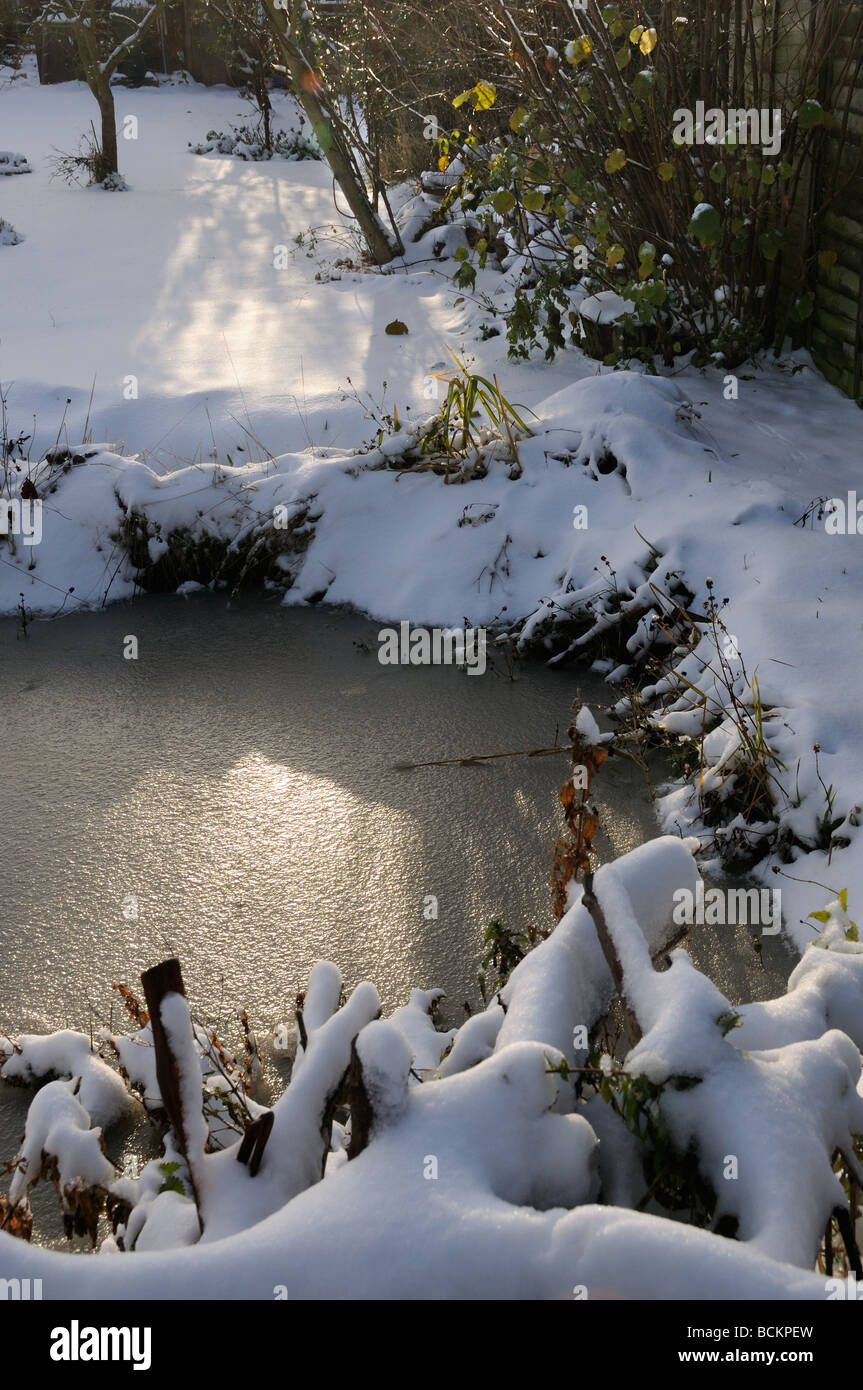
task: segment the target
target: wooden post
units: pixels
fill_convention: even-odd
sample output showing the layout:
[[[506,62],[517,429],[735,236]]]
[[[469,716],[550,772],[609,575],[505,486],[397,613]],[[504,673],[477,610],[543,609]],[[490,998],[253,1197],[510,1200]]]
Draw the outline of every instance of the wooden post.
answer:
[[[193,1163],[189,1150],[182,1101],[179,1071],[161,1016],[161,1007],[165,997],[171,994],[178,994],[186,998],[179,959],[171,958],[143,972],[141,979],[150,1020],[156,1057],[156,1076],[162,1101],[178,1145],[186,1160],[200,1226],[203,1232],[203,1219]]]

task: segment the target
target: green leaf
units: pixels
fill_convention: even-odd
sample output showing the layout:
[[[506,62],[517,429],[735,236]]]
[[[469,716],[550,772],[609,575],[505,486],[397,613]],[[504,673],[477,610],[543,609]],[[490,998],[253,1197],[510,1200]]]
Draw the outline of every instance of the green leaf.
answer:
[[[533,212],[538,212],[544,208],[546,199],[546,195],[539,190],[533,189],[524,194],[522,201],[526,210]]]
[[[724,181],[726,174],[725,164],[721,161],[717,161],[710,167],[709,175],[712,181],[718,184]]]
[[[742,1016],[733,1010],[729,1010],[718,1017],[716,1021],[724,1036],[737,1027],[742,1025],[743,1021]]]
[[[800,321],[804,321],[811,317],[814,311],[815,297],[814,292],[810,292],[798,299],[794,306],[797,319]]]
[[[707,249],[718,244],[721,238],[722,226],[719,212],[709,204],[704,203],[700,205],[690,220],[687,234],[692,240],[697,240],[703,249]]]
[[[529,113],[526,108],[519,105],[510,117],[509,122],[510,128],[514,133],[518,133],[529,117]]]
[[[644,296],[650,304],[656,307],[660,307],[667,301],[668,293],[666,285],[661,281],[653,281],[644,286],[643,291]]]
[[[178,1193],[180,1195],[185,1195],[185,1188],[181,1178],[174,1176],[170,1176],[165,1179],[158,1190],[157,1195],[170,1191]]]
[[[801,129],[808,130],[823,123],[825,113],[820,103],[813,99],[808,99],[802,103],[798,111],[798,121]]]
[[[632,80],[632,89],[634,94],[638,97],[643,99],[649,96],[656,84],[657,78],[657,73],[656,69],[650,68],[639,71]]]
[[[759,249],[764,259],[769,262],[775,260],[779,252],[780,248],[778,241],[772,230],[759,235]]]

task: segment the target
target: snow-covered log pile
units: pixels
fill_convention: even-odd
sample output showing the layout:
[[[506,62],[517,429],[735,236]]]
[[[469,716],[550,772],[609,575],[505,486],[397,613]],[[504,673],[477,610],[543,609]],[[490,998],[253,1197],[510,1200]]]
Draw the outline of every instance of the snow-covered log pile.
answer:
[[[291,1082],[269,1110],[248,1097],[249,1069],[234,1065],[208,1032],[192,1022],[181,987],[153,996],[168,1054],[155,1049],[152,1018],[129,1037],[102,1033],[101,1048],[151,1110],[168,1112],[163,1153],[136,1176],[117,1177],[102,1152],[101,1131],[131,1104],[116,1072],[75,1032],[5,1041],[3,1077],[24,1084],[51,1077],[31,1103],[13,1186],[3,1208],[6,1230],[27,1231],[28,1189],[40,1175],[53,1175],[66,1208],[105,1201],[116,1226],[93,1259],[54,1253],[0,1232],[0,1277],[42,1277],[46,1297],[448,1297],[467,1298],[742,1297],[824,1298],[825,1277],[814,1270],[820,1243],[833,1213],[841,1214],[850,1265],[858,1261],[842,1173],[857,1182],[856,1136],[862,1134],[863,946],[851,939],[840,903],[831,905],[819,945],[806,952],[780,1000],[734,1008],[680,949],[671,949],[673,894],[697,886],[692,842],[665,836],[598,870],[589,889],[571,888],[569,907],[553,934],[527,954],[486,1009],[450,1032],[437,1031],[431,1014],[440,992],[414,990],[409,1003],[383,1020],[375,987],[363,982],[345,999],[338,969],[324,961],[314,967],[303,1002]],[[601,912],[637,1040],[603,1052],[614,980],[596,929]],[[167,1054],[173,1067],[172,1100],[156,1089]]]

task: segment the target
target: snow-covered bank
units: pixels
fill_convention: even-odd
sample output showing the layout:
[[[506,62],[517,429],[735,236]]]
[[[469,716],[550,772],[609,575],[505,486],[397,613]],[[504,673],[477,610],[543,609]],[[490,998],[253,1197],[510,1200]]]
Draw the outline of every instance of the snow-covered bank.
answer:
[[[237,1161],[239,1141],[205,1155],[199,1118],[187,1134],[188,1171],[170,1138],[165,1152],[180,1180],[164,1183],[165,1165],[152,1161],[136,1180],[124,1175],[112,1187],[127,1208],[118,1237],[136,1248],[123,1252],[110,1240],[94,1261],[47,1252],[0,1233],[0,1275],[42,1279],[46,1299],[83,1298],[585,1298],[824,1299],[829,1286],[810,1269],[828,1212],[843,1199],[831,1156],[863,1122],[863,1102],[858,1095],[863,950],[831,926],[829,950],[810,952],[794,974],[786,1000],[729,1011],[729,1002],[677,950],[663,973],[651,964],[669,938],[669,904],[676,886],[695,883],[692,845],[667,836],[598,871],[594,885],[624,971],[624,988],[644,1031],[619,1075],[654,1085],[662,1116],[681,1152],[694,1141],[701,1171],[718,1197],[717,1216],[738,1222],[737,1241],[631,1208],[650,1202],[634,1138],[611,1105],[566,1069],[584,1062],[582,1038],[606,1009],[613,982],[579,887],[556,932],[518,965],[500,997],[453,1035],[436,1032],[428,1015],[435,993],[419,991],[387,1021],[375,1021],[378,994],[364,982],[339,1009],[340,976],[332,965],[316,966],[305,997],[306,1045],[298,1051],[291,1082],[273,1109],[273,1132],[256,1175]],[[108,1183],[80,1091],[57,1079],[40,1091],[14,1194],[19,1200],[52,1153],[73,1185],[77,1162],[83,1186]],[[195,1112],[193,1070],[213,1079],[208,1035],[190,1028],[185,1001],[169,993],[161,1007],[180,1064],[186,1113]],[[81,1067],[76,1034],[49,1041],[23,1037],[6,1064],[5,1075],[63,1074]],[[159,1104],[149,1024],[128,1038],[104,1035],[150,1106]],[[332,1120],[331,1099],[343,1076],[357,1066],[371,1122],[363,1144],[354,1089],[349,1132]],[[85,1066],[92,1119],[105,1118],[100,1063]],[[201,1239],[187,1173],[193,1171],[204,1233]],[[610,1078],[617,1064],[605,1056],[602,1071]]]

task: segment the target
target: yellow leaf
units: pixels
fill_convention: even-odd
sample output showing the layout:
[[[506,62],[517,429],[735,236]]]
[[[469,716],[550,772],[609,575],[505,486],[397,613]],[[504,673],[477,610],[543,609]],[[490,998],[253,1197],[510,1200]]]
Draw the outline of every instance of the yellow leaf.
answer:
[[[604,162],[604,167],[607,173],[614,173],[623,168],[626,163],[626,155],[622,148],[616,148],[609,154]]]
[[[629,39],[630,43],[635,44],[639,43],[641,37],[645,30],[645,26],[639,25],[630,30]]]
[[[665,161],[658,166],[657,171],[658,175],[662,181],[667,182],[672,180],[674,171],[673,166],[669,161]]]
[[[608,251],[606,255],[606,261],[609,268],[613,268],[623,260],[625,253],[624,248],[619,244],[614,244]]]
[[[838,897],[843,911],[847,912],[847,888],[844,888],[839,892]]]
[[[591,40],[585,36],[582,36],[569,42],[564,51],[564,55],[567,61],[575,67],[577,65],[591,54],[593,46]]]
[[[638,45],[641,52],[646,55],[650,54],[656,46],[658,41],[657,33],[654,28],[648,28],[643,31],[638,41]]]
[[[827,923],[830,919],[830,914],[823,910],[818,910],[807,915],[820,922]]]

